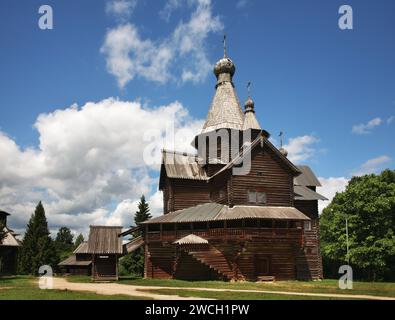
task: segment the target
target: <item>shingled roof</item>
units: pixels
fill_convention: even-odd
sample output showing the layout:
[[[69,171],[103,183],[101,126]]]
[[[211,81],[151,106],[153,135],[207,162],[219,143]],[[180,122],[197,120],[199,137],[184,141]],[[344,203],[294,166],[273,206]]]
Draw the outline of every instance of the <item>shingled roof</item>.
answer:
[[[237,94],[232,82],[224,82],[217,86],[215,94],[209,111],[205,122],[203,128],[202,133],[205,133],[219,129],[226,128],[239,130],[243,129],[244,114],[243,114]]]
[[[301,186],[295,185],[294,188],[295,200],[328,200],[327,198],[316,192],[312,190],[305,186]]]
[[[294,183],[296,185],[307,186],[314,187],[321,186],[321,184],[318,179],[313,172],[310,167],[302,165],[299,165],[298,168],[301,172],[302,174],[296,177],[295,176]]]
[[[92,254],[123,254],[122,242],[122,238],[119,236],[122,232],[122,227],[116,226],[90,226],[90,230],[88,244],[87,253]]]

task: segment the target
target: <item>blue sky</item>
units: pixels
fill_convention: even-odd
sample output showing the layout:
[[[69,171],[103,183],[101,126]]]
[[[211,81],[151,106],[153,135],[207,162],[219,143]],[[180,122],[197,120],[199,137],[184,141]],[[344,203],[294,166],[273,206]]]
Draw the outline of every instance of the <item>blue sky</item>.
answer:
[[[241,102],[246,99],[246,82],[253,81],[252,93],[259,122],[276,139],[279,132],[284,130],[287,144],[298,156],[299,162],[309,164],[320,177],[348,179],[352,174],[378,171],[386,167],[394,168],[395,104],[395,2],[387,0],[371,1],[262,0],[170,1],[129,0],[128,11],[117,13],[108,8],[114,1],[87,0],[81,1],[44,1],[52,6],[54,14],[54,30],[42,30],[38,28],[38,9],[43,1],[2,0],[0,4],[1,69],[0,76],[0,132],[19,148],[18,157],[28,156],[28,150],[38,154],[43,137],[34,125],[40,114],[53,115],[55,110],[67,110],[74,102],[83,107],[89,101],[97,103],[110,97],[117,97],[122,101],[137,101],[150,110],[177,102],[190,113],[187,120],[198,121],[206,116],[214,91],[215,79],[213,73],[202,67],[207,61],[213,65],[222,55],[222,34],[228,34],[228,53],[238,68],[234,80]],[[130,70],[129,79],[121,86],[116,75],[108,68],[109,52],[115,48],[103,49],[109,32],[128,25],[138,34],[136,42],[129,43],[128,60],[132,62],[142,58],[141,52],[162,48],[174,51],[169,63],[144,61],[153,68],[140,71]],[[216,23],[206,26],[204,37],[191,33],[191,37],[197,36],[195,47],[183,55],[173,47],[175,30],[182,24],[186,25],[199,10],[199,6]],[[352,6],[354,15],[354,30],[340,30],[338,26],[338,8],[345,3]],[[112,195],[92,209],[108,208],[122,202],[125,195]],[[52,192],[49,186],[28,184],[30,189],[41,190],[53,201],[63,197],[59,192]],[[203,73],[193,80],[182,80],[181,73],[185,65]],[[0,205],[14,211],[16,206],[8,195],[0,196]],[[0,187],[12,189],[16,193],[28,190],[20,186],[3,183]],[[40,191],[26,200],[26,207],[41,195]],[[167,74],[158,80],[152,69]],[[154,181],[158,173],[150,167],[149,175]],[[25,212],[18,219],[21,224],[30,210],[20,209]],[[11,177],[15,168],[10,167],[5,181]],[[151,181],[150,193],[155,193],[155,182]],[[18,173],[18,178],[23,186],[23,175]],[[197,65],[195,60],[202,57],[202,51],[204,58]],[[133,50],[142,50],[139,55],[135,56]],[[130,195],[130,202],[135,203],[135,197]],[[79,213],[73,208],[73,216]]]

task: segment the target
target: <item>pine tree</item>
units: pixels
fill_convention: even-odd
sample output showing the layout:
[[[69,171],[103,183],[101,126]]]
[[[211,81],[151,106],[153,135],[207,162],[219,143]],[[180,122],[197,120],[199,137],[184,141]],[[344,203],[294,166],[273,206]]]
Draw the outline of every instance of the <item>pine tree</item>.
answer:
[[[55,266],[57,262],[57,257],[55,247],[49,233],[47,219],[46,219],[44,207],[40,201],[31,217],[27,226],[26,232],[23,240],[23,244],[21,249],[19,263],[19,272],[23,274],[28,274],[37,275],[40,266],[47,265]]]
[[[135,213],[134,220],[136,224],[137,225],[138,225],[143,222],[152,218],[151,214],[150,216],[150,211],[149,206],[145,199],[145,197],[143,194],[140,199],[140,201],[138,205],[138,211]]]
[[[82,234],[80,233],[77,237],[75,241],[74,247],[74,251],[83,241],[84,243],[84,238]]]
[[[144,249],[145,248],[141,247],[133,252],[123,257],[120,261],[120,266],[122,273],[130,275],[139,276],[143,276],[144,268]],[[138,211],[135,213],[134,220],[137,226],[143,222],[152,218],[150,211],[149,205],[146,201],[144,195],[142,195],[139,202],[138,207]],[[133,238],[136,238],[141,235],[141,231],[136,231],[138,232],[133,233]]]

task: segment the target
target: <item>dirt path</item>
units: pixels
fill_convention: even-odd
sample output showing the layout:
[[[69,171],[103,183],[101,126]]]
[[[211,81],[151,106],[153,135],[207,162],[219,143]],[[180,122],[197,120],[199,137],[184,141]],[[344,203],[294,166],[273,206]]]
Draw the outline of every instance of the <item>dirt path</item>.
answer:
[[[198,288],[180,287],[147,286],[128,285],[115,283],[75,283],[69,282],[65,279],[61,278],[54,278],[54,289],[65,289],[79,291],[91,291],[99,294],[112,295],[127,295],[139,297],[144,297],[161,300],[205,300],[207,299],[191,297],[187,298],[176,295],[162,295],[149,292],[151,290],[169,289],[170,290],[206,291],[217,292],[231,292],[273,294],[284,295],[303,296],[332,298],[354,299],[377,300],[395,300],[395,298],[391,297],[367,295],[362,295],[322,293],[295,292],[283,291],[253,290],[231,289]]]
[[[98,294],[107,295],[123,295],[146,298],[149,298],[157,300],[210,300],[210,299],[187,297],[181,297],[177,295],[164,295],[141,291],[136,289],[142,289],[143,287],[129,285],[125,285],[116,283],[77,283],[69,282],[65,279],[61,278],[54,278],[53,285],[53,289],[63,290],[80,291],[85,291],[94,292]],[[154,289],[157,287],[146,287],[149,289]]]

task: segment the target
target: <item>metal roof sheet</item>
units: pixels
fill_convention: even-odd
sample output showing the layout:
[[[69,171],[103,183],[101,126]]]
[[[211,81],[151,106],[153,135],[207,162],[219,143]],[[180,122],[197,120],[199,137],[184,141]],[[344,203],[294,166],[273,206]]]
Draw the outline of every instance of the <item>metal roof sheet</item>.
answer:
[[[203,222],[208,221],[235,220],[239,219],[252,218],[274,219],[289,220],[310,220],[308,217],[294,207],[278,207],[256,206],[237,206],[230,208],[224,205],[216,203],[208,203],[169,213],[156,218],[154,218],[143,223],[144,224],[173,223]]]
[[[286,220],[310,220],[307,216],[297,209],[293,207],[279,207],[257,206],[235,206],[231,208],[225,206],[225,210],[222,210],[215,220],[233,220],[249,218],[273,219]]]
[[[122,227],[114,226],[90,226],[90,231],[89,236],[87,253],[94,254],[123,254],[122,242],[122,238],[118,236],[122,233]]]
[[[173,244],[183,245],[186,244],[208,244],[208,241],[205,239],[196,235],[192,234],[191,234],[173,242]]]
[[[327,198],[316,192],[308,188],[309,187],[294,185],[295,200],[328,200]]]
[[[308,186],[321,186],[321,184],[309,166],[301,165],[296,167],[302,172],[302,174],[294,178],[294,183],[295,185]]]

